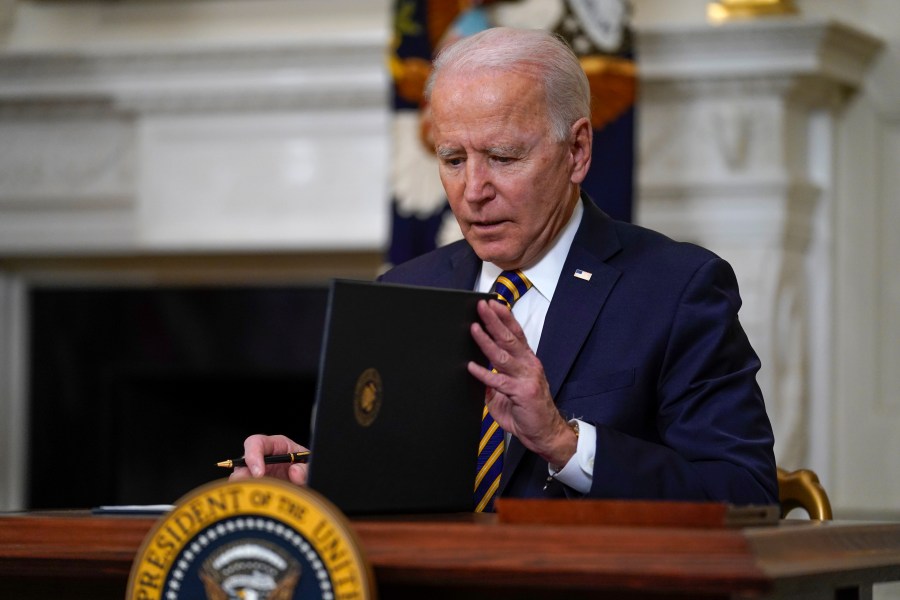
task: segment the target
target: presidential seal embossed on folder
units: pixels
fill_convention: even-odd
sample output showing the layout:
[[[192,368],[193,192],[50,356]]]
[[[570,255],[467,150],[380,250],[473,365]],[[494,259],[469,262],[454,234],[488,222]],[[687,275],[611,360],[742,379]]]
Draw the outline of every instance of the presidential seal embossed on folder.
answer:
[[[382,379],[377,369],[369,368],[362,372],[357,380],[354,395],[354,414],[357,421],[360,425],[365,427],[371,425],[377,417],[383,400],[383,386]]]

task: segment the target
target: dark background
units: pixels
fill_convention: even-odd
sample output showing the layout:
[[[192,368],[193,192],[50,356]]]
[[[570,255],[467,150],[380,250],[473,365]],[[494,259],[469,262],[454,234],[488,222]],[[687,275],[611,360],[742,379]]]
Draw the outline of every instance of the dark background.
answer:
[[[30,396],[28,508],[84,508],[107,504],[172,503],[198,485],[227,476],[228,471],[214,467],[217,461],[242,455],[242,439],[253,433],[283,433],[302,443],[308,442],[327,298],[326,286],[262,288],[33,288],[30,294]]]

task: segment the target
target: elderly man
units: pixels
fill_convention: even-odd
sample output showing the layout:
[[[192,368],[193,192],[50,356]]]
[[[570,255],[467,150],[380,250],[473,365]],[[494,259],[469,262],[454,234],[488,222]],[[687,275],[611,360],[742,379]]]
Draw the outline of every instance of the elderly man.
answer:
[[[496,495],[520,497],[576,497],[713,500],[743,504],[778,502],[772,432],[755,376],[760,364],[737,319],[740,299],[734,274],[728,263],[706,250],[630,224],[612,221],[579,191],[591,162],[590,92],[579,62],[566,45],[542,30],[490,29],[451,45],[437,58],[428,88],[432,114],[432,131],[442,182],[465,239],[390,270],[383,278],[385,282],[489,291],[498,277],[508,291],[512,308],[498,302],[481,302],[471,333],[494,369],[470,363],[468,372],[486,385],[485,457],[479,459],[476,499],[479,510],[489,510]],[[235,470],[234,479],[266,473],[305,482],[305,465],[263,466],[262,454],[296,451],[300,447],[283,436],[252,436],[244,443],[247,468]]]

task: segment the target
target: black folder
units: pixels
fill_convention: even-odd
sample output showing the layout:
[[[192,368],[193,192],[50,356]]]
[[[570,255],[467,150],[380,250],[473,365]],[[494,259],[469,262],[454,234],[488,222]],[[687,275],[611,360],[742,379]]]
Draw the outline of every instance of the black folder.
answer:
[[[478,320],[475,303],[491,295],[466,291],[354,281],[336,280],[331,284],[313,422],[308,484],[348,514],[431,513],[471,511],[485,387],[468,373],[466,366],[471,359],[485,365],[485,358],[470,336],[470,324]]]

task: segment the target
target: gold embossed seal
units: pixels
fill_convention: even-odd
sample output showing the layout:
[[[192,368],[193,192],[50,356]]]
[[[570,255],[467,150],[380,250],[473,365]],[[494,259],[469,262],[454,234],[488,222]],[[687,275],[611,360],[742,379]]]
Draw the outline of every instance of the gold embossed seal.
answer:
[[[364,427],[371,425],[377,417],[383,401],[383,386],[381,376],[375,368],[368,368],[361,373],[357,380],[354,395],[354,412],[357,422]]]

